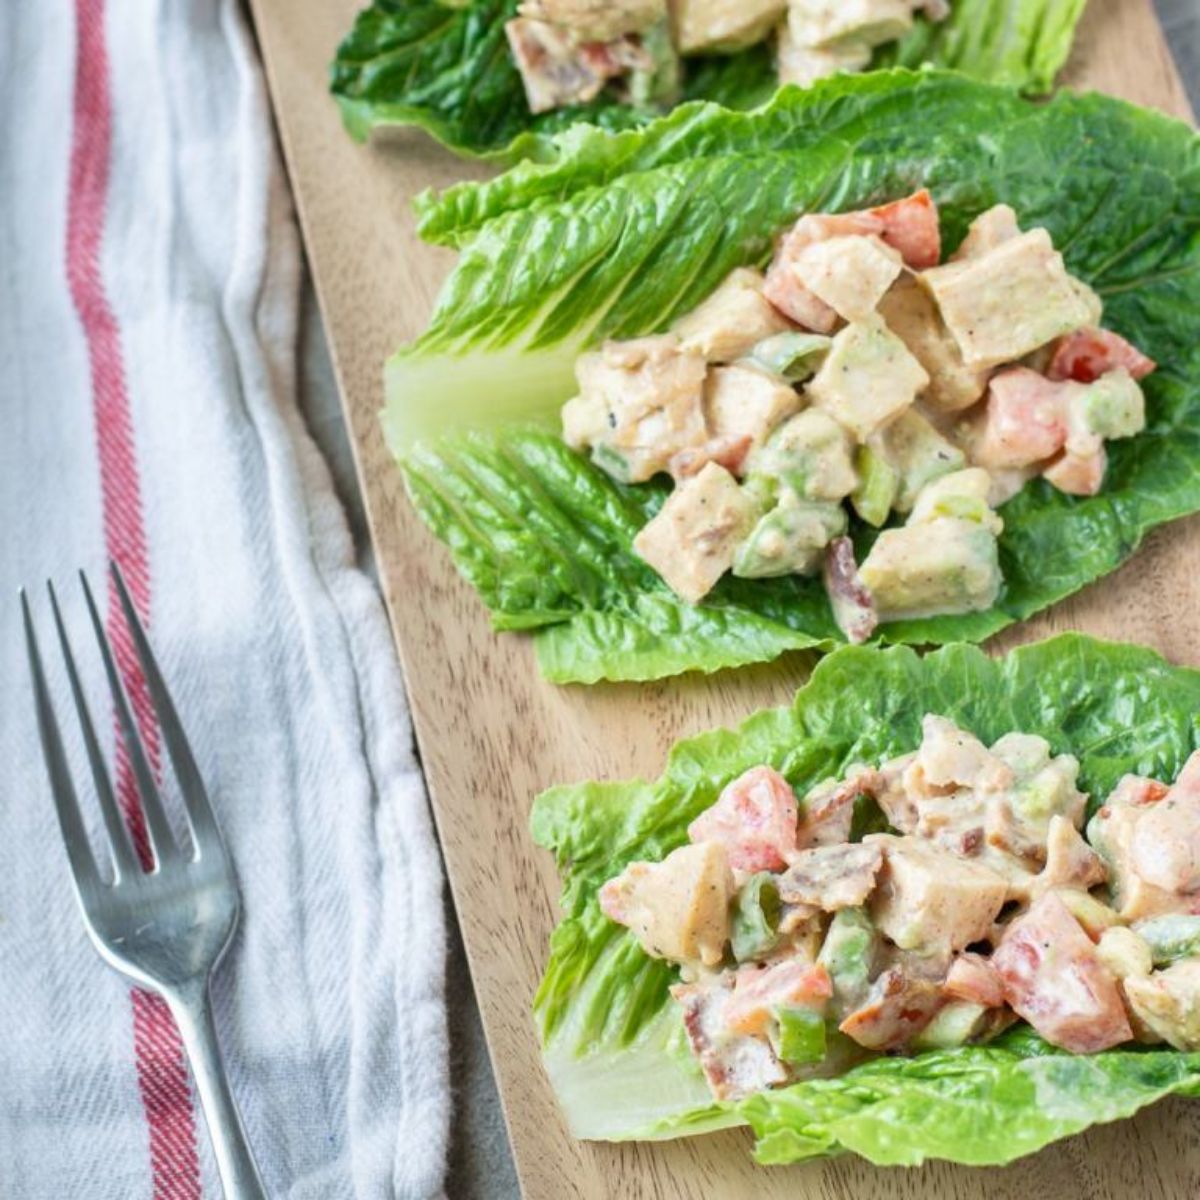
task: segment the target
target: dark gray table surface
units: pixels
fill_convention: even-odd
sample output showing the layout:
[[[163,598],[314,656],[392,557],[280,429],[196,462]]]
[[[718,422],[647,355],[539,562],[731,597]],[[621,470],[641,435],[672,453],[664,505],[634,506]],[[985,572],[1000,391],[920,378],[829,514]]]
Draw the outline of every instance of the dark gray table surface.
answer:
[[[447,988],[451,1042],[451,1076],[455,1110],[446,1193],[452,1200],[507,1200],[519,1193],[473,989],[452,907],[447,897],[447,923],[450,934]],[[351,523],[363,567],[374,574],[374,565],[359,488],[330,360],[311,287],[306,275],[302,357],[302,405],[312,434],[328,460]],[[1154,0],[1194,108],[1200,111],[1200,0]]]

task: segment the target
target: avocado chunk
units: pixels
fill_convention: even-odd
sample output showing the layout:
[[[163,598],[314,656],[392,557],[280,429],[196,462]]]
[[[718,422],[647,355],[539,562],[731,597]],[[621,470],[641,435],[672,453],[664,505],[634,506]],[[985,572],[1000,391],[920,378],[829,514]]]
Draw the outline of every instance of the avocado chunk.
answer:
[[[810,400],[839,421],[860,441],[864,441],[910,406],[918,393],[929,385],[929,376],[919,362],[876,312],[863,319],[850,323],[834,337],[829,353],[809,387]]]
[[[820,565],[824,548],[834,538],[844,533],[848,524],[846,513],[838,503],[802,500],[789,488],[785,487],[775,508],[761,517],[749,535],[737,549],[733,563],[733,574],[743,578],[766,578],[796,573],[803,574],[815,571]]]
[[[996,536],[979,522],[955,517],[938,517],[896,529],[884,530],[876,540],[860,569],[860,577],[872,596],[882,621],[985,610],[994,605],[1002,582]]]
[[[888,461],[898,473],[899,483],[893,506],[901,514],[911,511],[920,492],[929,482],[964,468],[966,459],[963,451],[942,436],[922,414],[914,409],[908,409],[877,436],[880,455]]]
[[[1136,933],[1148,944],[1154,966],[1162,966],[1183,959],[1200,955],[1200,916],[1185,914],[1170,914],[1139,922],[1134,927]]]
[[[989,506],[988,497],[992,484],[991,478],[985,469],[972,467],[945,475],[926,485],[917,497],[908,521],[909,526],[924,523],[943,517],[951,517],[975,522],[998,536],[1003,529],[1003,521]]]
[[[859,482],[851,496],[851,502],[861,519],[877,528],[885,524],[893,506],[900,486],[900,473],[884,456],[868,445],[858,447],[855,458],[855,466]]]
[[[809,408],[790,417],[774,431],[763,446],[754,450],[748,463],[750,474],[775,478],[804,498],[811,500],[841,501],[858,483],[852,460],[850,440],[845,430],[833,417],[819,409]]]
[[[873,924],[863,907],[839,909],[833,916],[818,958],[829,973],[832,985],[834,1015],[839,1018],[859,1007],[868,994],[880,940]]]
[[[1089,433],[1105,439],[1119,439],[1133,436],[1145,429],[1145,402],[1141,387],[1124,368],[1107,373],[1092,383],[1081,387],[1071,401],[1080,424]]]
[[[780,916],[781,904],[774,874],[764,870],[752,876],[738,891],[733,904],[731,930],[731,949],[738,962],[754,961],[769,953],[779,940],[778,928]]]

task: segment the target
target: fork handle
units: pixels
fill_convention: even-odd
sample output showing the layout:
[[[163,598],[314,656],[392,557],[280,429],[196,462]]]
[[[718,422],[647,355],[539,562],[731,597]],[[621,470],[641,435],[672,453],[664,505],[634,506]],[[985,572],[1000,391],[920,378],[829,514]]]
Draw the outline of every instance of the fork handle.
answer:
[[[197,979],[165,996],[176,1022],[189,1057],[194,1079],[204,1112],[226,1200],[268,1200],[247,1140],[219,1048],[207,979]]]

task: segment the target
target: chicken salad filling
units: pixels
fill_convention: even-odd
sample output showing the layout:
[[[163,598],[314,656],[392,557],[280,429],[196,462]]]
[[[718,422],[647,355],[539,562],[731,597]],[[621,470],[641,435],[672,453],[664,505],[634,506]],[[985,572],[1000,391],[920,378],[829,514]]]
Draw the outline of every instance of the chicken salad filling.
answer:
[[[802,1079],[840,1073],[865,1057],[983,1043],[1022,1019],[1050,1044],[1083,1055],[1134,1042],[1200,1051],[1200,751],[1192,755],[1173,784],[1127,774],[1087,822],[1088,798],[1077,786],[1079,763],[1037,736],[1010,732],[989,746],[943,717],[927,715],[918,750],[875,766],[855,765],[798,798],[781,774],[762,765],[736,778],[688,827],[688,842],[657,862],[633,862],[600,889],[600,910],[631,931],[648,955],[679,965],[679,981],[672,989],[689,1045],[715,1098],[729,1101]]]
[[[898,40],[911,31],[917,14],[938,22],[950,13],[948,0],[742,0],[619,0],[614,4],[593,0],[524,0],[504,30],[533,114],[594,100],[606,86],[617,84],[634,105],[669,105],[680,98],[682,56],[729,54],[769,40],[773,45],[779,82],[806,85],[836,72],[864,70],[877,47]]]
[[[607,343],[575,364],[579,393],[562,407],[563,438],[619,482],[640,483],[666,472],[675,488],[635,540],[634,549],[684,601],[698,604],[727,572],[749,579],[822,573],[837,622],[851,641],[865,641],[883,621],[989,609],[1003,586],[997,545],[1004,521],[994,510],[1037,476],[1069,495],[1095,496],[1104,484],[1107,441],[1134,436],[1146,426],[1142,381],[1157,364],[1102,324],[1103,306],[1091,288],[1071,275],[1045,229],[1022,230],[1014,211],[1002,203],[982,213],[944,263],[937,203],[924,191],[859,213],[803,215],[780,239],[766,273],[738,267],[707,299],[664,334]],[[880,531],[860,564],[849,536],[851,514]]]

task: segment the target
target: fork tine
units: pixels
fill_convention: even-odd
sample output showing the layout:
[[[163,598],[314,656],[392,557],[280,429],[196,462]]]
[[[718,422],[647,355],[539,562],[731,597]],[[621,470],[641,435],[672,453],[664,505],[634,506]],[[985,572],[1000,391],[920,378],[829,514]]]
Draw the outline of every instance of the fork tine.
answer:
[[[108,772],[96,737],[92,720],[80,681],[53,585],[48,580],[47,585],[55,623],[72,693],[81,725],[88,757],[92,769],[96,791],[109,839],[115,872],[114,882],[141,871],[134,856],[127,828],[115,801]]]
[[[82,902],[86,906],[88,896],[99,888],[101,883],[80,811],[43,670],[27,596],[22,588],[20,593],[27,650],[34,690],[39,733],[58,819],[74,880]]]
[[[125,690],[115,664],[109,640],[106,634],[86,575],[81,570],[80,577],[87,605],[98,642],[138,790],[154,855],[159,864],[178,855],[178,848],[172,832],[136,726],[132,716]]]
[[[201,775],[192,754],[188,740],[137,613],[118,565],[112,561],[110,569],[166,744],[175,770],[193,839],[194,855],[197,859],[206,853],[223,851],[223,845],[218,825]]]

